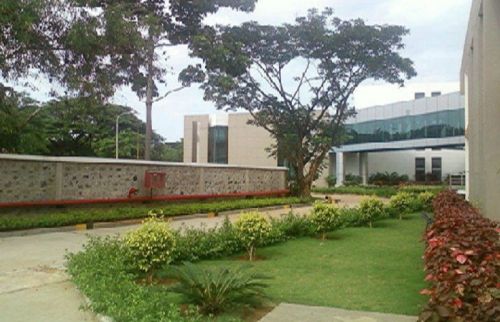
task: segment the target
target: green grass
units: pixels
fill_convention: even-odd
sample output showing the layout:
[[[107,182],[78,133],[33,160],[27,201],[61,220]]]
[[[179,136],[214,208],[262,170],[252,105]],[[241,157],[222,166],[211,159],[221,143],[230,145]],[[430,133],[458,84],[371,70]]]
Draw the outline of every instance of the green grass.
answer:
[[[275,198],[233,199],[206,201],[182,202],[171,203],[173,202],[138,204],[86,206],[77,207],[57,208],[53,207],[39,208],[27,208],[5,209],[1,210],[0,215],[0,231],[5,231],[34,228],[64,226],[82,223],[105,221],[115,221],[119,220],[143,218],[147,216],[149,210],[154,209],[162,209],[164,216],[171,216],[186,215],[198,213],[218,212],[232,210],[261,207],[292,204],[307,203],[312,201],[293,197],[288,197],[280,198]]]
[[[396,194],[401,191],[404,191],[414,193],[418,193],[428,191],[436,193],[445,189],[445,186],[415,185],[407,185],[405,186],[346,186],[340,187],[318,188],[314,188],[313,192],[319,193],[344,194],[367,195],[371,195],[388,198]]]
[[[413,315],[417,315],[427,299],[418,292],[425,287],[422,259],[423,247],[421,238],[425,222],[415,214],[404,220],[387,219],[376,223],[375,228],[347,228],[329,234],[330,239],[322,243],[319,239],[302,238],[274,246],[258,249],[257,256],[264,256],[265,260],[255,262],[251,264],[256,272],[274,277],[269,281],[270,285],[266,292],[274,303],[286,302],[310,305],[329,306],[355,310],[361,310]],[[204,261],[197,265],[223,267],[243,264],[234,257],[223,260]]]

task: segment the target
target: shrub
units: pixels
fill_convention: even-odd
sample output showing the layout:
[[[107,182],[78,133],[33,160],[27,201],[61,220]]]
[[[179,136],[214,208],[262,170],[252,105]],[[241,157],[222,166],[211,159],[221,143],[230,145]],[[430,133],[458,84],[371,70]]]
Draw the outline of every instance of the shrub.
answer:
[[[307,216],[303,216],[297,215],[292,212],[290,212],[278,219],[272,219],[271,223],[274,228],[281,231],[284,239],[287,238],[299,237],[310,236],[314,233],[314,229],[310,221]]]
[[[370,175],[369,180],[368,180],[370,184],[381,185],[397,185],[408,182],[409,180],[408,176],[406,175],[400,175],[396,172],[392,172],[392,173],[387,172],[381,173],[382,172],[377,172],[377,173]]]
[[[151,281],[156,268],[168,263],[172,260],[172,254],[175,247],[175,240],[173,232],[169,229],[169,224],[162,220],[156,217],[152,217],[145,220],[141,227],[134,231],[128,233],[124,238],[125,244],[128,248],[132,257],[133,261],[139,269],[147,274],[148,281]]]
[[[262,244],[265,240],[270,234],[272,228],[270,224],[264,216],[257,212],[249,212],[241,215],[238,219],[235,224],[236,230],[239,237],[242,242],[247,250],[249,256],[249,260],[253,261],[255,257],[256,247]]]
[[[91,300],[90,307],[92,311],[113,317],[114,321],[132,322],[139,321],[143,322],[174,321],[203,321],[190,311],[181,313],[178,306],[172,303],[170,298],[164,289],[155,287],[145,287],[136,282],[138,277],[127,258],[127,249],[119,237],[112,237],[101,238],[91,237],[78,254],[67,254],[67,270],[79,290]]]
[[[373,222],[382,218],[386,216],[384,205],[382,201],[376,198],[364,198],[360,203],[358,209],[363,221],[368,223],[371,228],[373,223]]]
[[[350,174],[346,174],[344,180],[344,185],[347,186],[352,186],[361,185],[362,181],[362,177],[358,175]]]
[[[327,182],[328,187],[335,187],[336,183],[336,176],[334,175],[329,175],[325,178],[326,184]]]
[[[321,238],[323,241],[326,237],[326,233],[334,230],[340,227],[342,223],[340,217],[340,213],[338,207],[332,204],[328,204],[320,202],[316,202],[313,207],[311,214],[309,215],[309,219],[316,233],[321,234]]]
[[[400,220],[405,215],[414,211],[415,205],[415,199],[414,195],[406,192],[400,192],[390,198],[389,205],[392,209],[391,213],[398,215]]]
[[[432,203],[435,196],[435,194],[431,192],[428,191],[426,192],[419,193],[417,197],[423,210],[428,211],[432,211]]]
[[[213,259],[218,258],[236,253],[244,249],[244,246],[239,237],[236,230],[227,217],[226,217],[222,225],[218,227],[207,229],[203,229],[187,227],[175,232],[176,236],[176,246],[173,255],[173,261],[175,262],[192,261],[190,262],[206,259]]]
[[[498,279],[500,267],[499,257],[500,251],[500,242],[498,236],[500,229],[499,223],[492,221],[481,216],[478,210],[474,208],[454,192],[448,191],[439,194],[433,201],[434,215],[434,221],[425,235],[426,245],[424,256],[426,279],[431,285],[420,293],[430,296],[429,302],[419,317],[419,321],[498,321],[500,303],[500,299]]]
[[[206,314],[218,314],[236,305],[257,305],[264,296],[263,289],[268,286],[264,282],[265,276],[248,273],[245,267],[241,266],[233,269],[223,268],[203,268],[186,262],[182,267],[172,267],[172,276],[180,282],[169,289],[185,296],[189,302],[197,305],[201,313]]]

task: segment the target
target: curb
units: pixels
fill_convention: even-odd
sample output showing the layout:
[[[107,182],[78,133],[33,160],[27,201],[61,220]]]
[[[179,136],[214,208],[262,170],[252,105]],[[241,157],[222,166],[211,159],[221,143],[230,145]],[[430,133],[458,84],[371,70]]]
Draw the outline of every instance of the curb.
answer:
[[[84,224],[77,224],[69,226],[65,226],[44,228],[38,228],[0,232],[0,238],[9,237],[18,237],[42,234],[50,233],[82,231],[103,228],[110,228],[141,224],[145,217],[137,219],[130,219],[117,221],[103,222],[97,222],[92,225]],[[225,211],[221,212],[216,215],[212,213],[205,213],[186,215],[172,216],[167,218],[173,221],[187,220],[201,218],[213,218],[218,216],[222,216],[238,214],[242,212],[257,211],[266,211],[282,209],[286,210],[286,209],[290,210],[303,208],[311,206],[308,204],[285,204],[276,206],[245,208]]]

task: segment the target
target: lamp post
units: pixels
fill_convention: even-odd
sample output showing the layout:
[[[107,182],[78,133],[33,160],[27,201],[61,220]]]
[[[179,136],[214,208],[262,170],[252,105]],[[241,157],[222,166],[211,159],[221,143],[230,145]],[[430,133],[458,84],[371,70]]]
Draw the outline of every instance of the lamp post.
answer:
[[[118,139],[119,131],[119,118],[124,115],[128,114],[132,114],[135,112],[131,111],[127,111],[120,114],[116,117],[115,130],[115,159],[118,159],[119,157],[119,137]]]

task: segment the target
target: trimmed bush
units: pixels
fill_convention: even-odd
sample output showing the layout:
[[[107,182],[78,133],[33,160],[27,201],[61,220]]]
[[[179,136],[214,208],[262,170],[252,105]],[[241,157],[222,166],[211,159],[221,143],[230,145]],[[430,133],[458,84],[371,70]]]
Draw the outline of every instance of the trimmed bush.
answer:
[[[295,238],[299,237],[310,236],[314,234],[314,228],[311,222],[307,216],[303,216],[297,215],[292,212],[290,212],[278,219],[272,219],[271,221],[273,228],[281,232],[283,239]]]
[[[499,233],[500,229],[499,223],[490,220],[481,216],[479,211],[454,192],[448,191],[439,194],[433,201],[434,215],[434,221],[427,231],[425,237],[427,245],[424,254],[425,270],[427,274],[425,278],[431,285],[420,293],[430,296],[427,306],[420,315],[419,321],[497,321],[500,314],[500,298],[499,281],[500,263],[499,259],[500,249]]]
[[[374,221],[384,218],[386,214],[384,205],[382,201],[376,198],[365,198],[360,202],[358,210],[363,222],[367,222],[371,228]]]
[[[403,217],[403,216],[412,212],[415,211],[415,199],[414,195],[407,192],[400,192],[390,198],[389,205],[392,209],[391,214],[399,216],[400,221]]]
[[[320,202],[316,202],[313,207],[311,214],[309,215],[309,219],[316,233],[321,235],[321,239],[325,241],[326,233],[334,230],[340,227],[342,223],[341,221],[340,212],[338,207],[332,204],[328,204]]]
[[[138,269],[146,273],[148,281],[151,282],[155,269],[171,262],[173,251],[175,247],[175,240],[173,232],[171,231],[168,223],[156,217],[152,217],[145,220],[143,224],[136,230],[125,234],[124,241],[130,253],[133,262]]]
[[[272,229],[271,225],[265,217],[261,214],[257,212],[250,212],[241,215],[238,219],[235,224],[237,234],[244,245],[248,253],[249,259],[251,261],[255,260],[256,247],[262,245],[270,234]]]
[[[176,246],[173,255],[174,262],[178,263],[186,261],[192,262],[205,259],[214,259],[234,254],[246,249],[241,241],[233,224],[226,217],[222,225],[218,227],[206,229],[187,227],[175,232],[176,238]]]
[[[189,302],[198,306],[200,313],[207,315],[215,315],[235,306],[247,305],[254,306],[261,303],[264,296],[263,289],[268,286],[264,282],[267,277],[253,273],[248,272],[246,266],[240,266],[232,269],[224,268],[202,268],[186,262],[182,267],[171,267],[171,276],[180,282],[169,289],[172,291],[182,294]]]
[[[430,192],[423,192],[418,194],[417,198],[419,202],[421,208],[426,211],[432,211],[432,203],[434,199],[435,195],[434,193]]]

